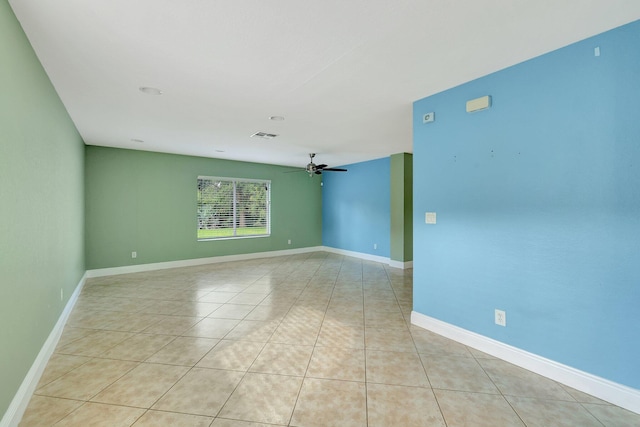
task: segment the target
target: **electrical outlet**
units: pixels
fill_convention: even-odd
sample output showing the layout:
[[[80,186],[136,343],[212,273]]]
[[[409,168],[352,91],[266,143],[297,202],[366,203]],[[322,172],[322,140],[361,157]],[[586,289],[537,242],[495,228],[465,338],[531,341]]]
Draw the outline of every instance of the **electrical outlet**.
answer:
[[[377,250],[377,243],[374,243],[373,248],[375,250]]]
[[[137,252],[135,251],[134,250],[131,254],[131,258],[137,258]]]
[[[502,310],[495,309],[495,324],[502,326],[506,326],[506,312]]]
[[[287,244],[290,245],[291,245],[292,242],[291,239],[288,239],[288,240]]]
[[[64,299],[64,291],[62,287],[60,290],[60,300],[63,301]]]

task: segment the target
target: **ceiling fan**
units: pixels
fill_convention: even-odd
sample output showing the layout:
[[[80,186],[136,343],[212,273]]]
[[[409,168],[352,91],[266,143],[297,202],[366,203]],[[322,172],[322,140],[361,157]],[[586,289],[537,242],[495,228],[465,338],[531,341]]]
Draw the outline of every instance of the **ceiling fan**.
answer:
[[[311,177],[313,174],[320,175],[325,171],[338,172],[346,172],[348,169],[336,168],[329,168],[328,165],[324,164],[317,165],[312,162],[316,154],[314,153],[310,153],[310,163],[307,164],[305,170]]]

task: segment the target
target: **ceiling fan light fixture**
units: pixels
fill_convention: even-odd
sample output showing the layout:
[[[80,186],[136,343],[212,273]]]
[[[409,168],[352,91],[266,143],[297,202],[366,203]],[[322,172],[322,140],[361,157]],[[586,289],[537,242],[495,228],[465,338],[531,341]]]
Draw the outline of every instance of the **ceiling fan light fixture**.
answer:
[[[305,171],[309,174],[310,178],[314,174],[318,175],[322,175],[322,173],[326,171],[335,172],[347,172],[347,169],[339,168],[331,168],[326,164],[321,164],[317,165],[312,161],[316,155],[315,153],[309,153],[310,161],[306,166]]]

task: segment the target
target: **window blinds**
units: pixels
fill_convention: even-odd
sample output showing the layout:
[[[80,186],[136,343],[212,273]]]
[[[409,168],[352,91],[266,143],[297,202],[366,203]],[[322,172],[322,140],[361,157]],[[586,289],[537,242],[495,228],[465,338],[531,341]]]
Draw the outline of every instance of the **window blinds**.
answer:
[[[199,176],[198,180],[197,193],[197,232],[199,240],[204,240],[235,237],[264,236],[270,234],[270,181]]]

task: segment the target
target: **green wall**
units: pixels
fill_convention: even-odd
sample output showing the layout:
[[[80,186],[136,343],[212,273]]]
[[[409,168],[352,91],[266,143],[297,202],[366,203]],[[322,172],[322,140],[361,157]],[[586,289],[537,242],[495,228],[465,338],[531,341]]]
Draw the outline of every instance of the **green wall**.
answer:
[[[413,172],[412,161],[413,155],[409,153],[399,153],[391,156],[391,174],[391,193],[390,216],[391,226],[390,230],[391,234],[390,245],[391,250],[390,259],[394,261],[407,262],[413,260],[413,220],[412,216],[413,198]]]
[[[4,414],[75,288],[84,274],[83,221],[83,179],[84,145],[6,0],[0,0],[0,326],[0,415]],[[61,301],[61,288],[65,295]]]
[[[321,245],[322,218],[320,181],[318,177],[310,178],[304,173],[284,173],[292,168],[270,165],[92,146],[86,146],[86,257],[87,269],[94,269],[218,256],[300,248]],[[199,175],[271,180],[272,220],[271,237],[198,242],[196,236],[196,184]],[[131,259],[131,251],[137,251],[137,259]],[[286,244],[289,238],[293,244]]]

